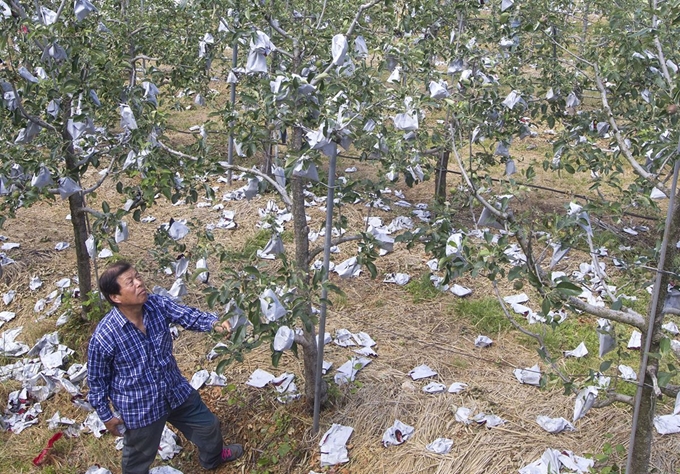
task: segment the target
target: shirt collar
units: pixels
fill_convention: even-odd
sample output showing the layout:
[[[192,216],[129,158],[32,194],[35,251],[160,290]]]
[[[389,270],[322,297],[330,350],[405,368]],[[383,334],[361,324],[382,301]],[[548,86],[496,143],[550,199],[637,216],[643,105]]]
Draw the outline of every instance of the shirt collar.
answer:
[[[111,312],[111,316],[112,322],[122,328],[127,323],[132,324],[128,318],[119,310],[119,308],[114,306]],[[148,304],[148,300],[143,306],[142,310],[144,315],[146,314],[146,305]]]
[[[125,324],[130,322],[117,307],[113,307],[111,314],[111,318],[113,323],[122,328]]]

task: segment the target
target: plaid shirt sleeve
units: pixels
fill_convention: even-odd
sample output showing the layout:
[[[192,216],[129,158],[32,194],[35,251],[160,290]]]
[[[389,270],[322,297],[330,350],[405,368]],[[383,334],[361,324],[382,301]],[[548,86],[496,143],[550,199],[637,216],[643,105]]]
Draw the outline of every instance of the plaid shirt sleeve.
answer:
[[[196,308],[182,305],[169,298],[159,298],[153,301],[159,301],[163,308],[163,313],[169,322],[180,325],[184,328],[189,330],[207,332],[212,330],[215,323],[219,318],[213,314],[204,312]]]
[[[110,408],[108,395],[113,375],[112,355],[109,348],[105,348],[94,336],[89,343],[88,352],[88,379],[89,391],[88,400],[104,423],[113,418],[113,414]]]

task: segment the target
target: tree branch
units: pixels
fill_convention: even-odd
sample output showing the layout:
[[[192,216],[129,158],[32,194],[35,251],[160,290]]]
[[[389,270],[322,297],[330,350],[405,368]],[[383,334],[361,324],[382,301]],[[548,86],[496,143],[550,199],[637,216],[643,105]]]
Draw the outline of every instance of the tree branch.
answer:
[[[22,115],[28,120],[42,127],[52,131],[58,133],[58,130],[52,125],[44,121],[38,117],[30,115],[23,106],[23,103],[14,83],[12,82],[11,84],[17,105],[18,108]]]
[[[277,181],[265,173],[260,172],[259,170],[247,168],[235,165],[231,165],[226,162],[219,162],[220,166],[227,170],[235,170],[255,175],[262,178],[272,185],[279,194],[284,203],[288,209],[292,208],[292,201],[284,187],[280,186]],[[158,143],[160,147],[169,153],[176,156],[194,161],[198,161],[199,158],[178,151],[170,148],[158,140]]]
[[[14,0],[9,0],[9,5],[12,11],[13,11],[22,19],[26,19],[27,17],[25,10],[22,5],[18,2]]]
[[[620,130],[608,102],[607,92],[600,75],[599,66],[593,65],[595,72],[595,77],[598,91],[599,90],[604,110],[607,114],[609,123],[611,127],[621,152],[637,174],[668,196],[670,195],[670,190],[662,183],[658,180],[657,176],[646,171],[637,161],[633,156],[629,148],[622,137]]]
[[[652,27],[655,31],[654,36],[654,43],[657,49],[657,54],[663,76],[667,83],[669,87],[669,96],[673,96],[674,83],[669,73],[666,63],[665,56],[663,50],[657,31],[658,25],[659,23],[657,15],[654,13],[652,19]],[[653,0],[652,5],[653,12],[656,12],[658,4],[658,0]]]
[[[309,343],[307,339],[301,334],[299,334],[295,333],[294,338],[294,342],[299,345],[300,345],[306,350],[310,349],[311,348]]]
[[[363,236],[359,235],[353,235],[351,236],[345,236],[331,241],[331,246],[339,245],[347,242],[361,240]],[[316,256],[324,250],[324,246],[320,246],[315,248],[309,252],[308,266]]]
[[[113,157],[109,165],[106,170],[106,172],[93,186],[82,191],[83,195],[89,194],[93,192],[100,187],[103,183],[108,177],[114,164],[117,160],[116,161],[116,157]]]
[[[315,29],[317,29],[318,30],[321,24],[325,11],[327,4],[327,0],[324,0],[323,3],[322,10],[316,25]]]
[[[618,402],[633,406],[634,402],[634,397],[622,394],[612,392],[607,394],[607,398],[603,400],[596,400],[593,405],[593,408],[602,408],[613,404],[614,403]]]
[[[352,34],[358,23],[359,18],[363,12],[382,2],[384,0],[374,0],[366,4],[360,6],[358,11],[346,33],[345,36],[349,37]]]
[[[543,338],[540,334],[534,333],[521,326],[509,312],[506,307],[505,302],[501,296],[497,286],[497,282],[493,280],[493,288],[498,301],[506,317],[516,329],[526,335],[535,339],[538,343],[541,349],[546,355],[547,360],[553,370],[562,380],[566,384],[572,381],[562,373],[553,361],[545,345]]]
[[[272,28],[275,31],[281,36],[288,40],[294,42],[298,40],[287,32],[281,28],[277,21],[274,21],[270,15],[265,15],[265,19]],[[278,52],[278,47],[277,50]]]
[[[468,187],[476,199],[491,213],[496,217],[505,221],[509,220],[509,214],[502,212],[489,203],[479,192],[475,187],[463,165],[462,160],[457,150],[455,143],[455,132],[452,125],[450,127],[451,134],[452,150],[455,158],[461,171],[461,174],[465,180]]]
[[[105,216],[104,214],[99,211],[96,210],[88,207],[80,207],[79,212],[91,214],[99,218],[104,218]]]
[[[55,23],[58,21],[64,9],[66,2],[66,0],[62,0],[62,2],[59,7],[56,13],[56,16]]]
[[[674,385],[669,385],[671,384],[668,385],[660,388],[663,394],[669,397],[673,398],[677,397],[677,396],[680,391],[680,386]]]
[[[569,305],[574,308],[594,316],[604,318],[613,321],[618,322],[632,326],[643,332],[646,332],[646,325],[645,318],[638,313],[628,308],[624,311],[619,311],[608,308],[595,306],[585,302],[573,296],[572,296],[567,299]]]
[[[129,33],[129,36],[133,36],[139,33],[148,28],[148,26],[147,25],[143,25]]]
[[[154,58],[144,55],[138,55],[133,58],[132,58],[130,62],[133,63],[134,63],[140,60],[154,61],[158,61],[159,60],[158,58]]]

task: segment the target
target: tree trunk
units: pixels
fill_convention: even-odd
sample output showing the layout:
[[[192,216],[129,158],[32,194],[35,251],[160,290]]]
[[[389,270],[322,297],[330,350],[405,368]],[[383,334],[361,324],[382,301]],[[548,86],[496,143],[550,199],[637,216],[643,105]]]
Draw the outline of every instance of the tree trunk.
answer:
[[[91,266],[90,257],[87,250],[86,241],[88,237],[86,217],[82,209],[85,207],[84,202],[84,197],[81,192],[73,194],[69,198],[69,204],[71,216],[71,222],[73,229],[77,262],[77,268],[79,283],[79,298],[81,302],[81,318],[85,320],[91,308],[87,303],[92,287]],[[75,180],[79,183],[79,174],[76,166],[77,160],[73,146],[72,138],[70,134],[67,130],[66,125],[71,117],[71,103],[69,98],[64,101],[64,126],[62,132],[62,139],[64,144],[65,154],[65,161],[67,172]]]
[[[448,164],[450,156],[450,151],[446,150],[441,152],[438,164],[436,177],[435,192],[435,198],[438,203],[443,204],[446,200],[447,173],[448,169]]]
[[[82,209],[84,206],[84,200],[81,193],[76,193],[69,197],[69,204],[71,215],[71,221],[73,228],[77,261],[77,267],[78,273],[80,298],[82,305],[81,317],[87,320],[87,315],[91,309],[87,302],[89,298],[89,294],[92,290],[91,266],[90,259],[85,242],[88,237],[85,215]]]
[[[264,145],[264,148],[262,160],[260,164],[260,171],[268,175],[268,176],[272,176],[272,163],[273,159],[272,154],[272,133],[270,130],[268,133],[268,137]]]
[[[304,282],[303,288],[308,291],[310,281],[309,276],[309,242],[308,238],[309,230],[306,219],[304,203],[304,179],[297,177],[291,177],[292,208],[294,232],[296,266],[301,278]],[[306,404],[309,410],[313,410],[314,405],[317,358],[318,353],[314,326],[313,324],[310,331],[303,327],[303,340],[302,344],[303,356]],[[293,132],[291,143],[292,150],[300,150],[302,135],[302,130],[297,126]],[[320,398],[322,406],[327,399],[327,383],[322,379]],[[305,295],[308,305],[307,311],[311,316],[311,295]]]
[[[658,358],[649,357],[644,382],[644,386],[641,392],[641,399],[635,435],[634,445],[630,447],[632,451],[631,466],[630,473],[648,473],[651,454],[651,446],[654,433],[653,421],[657,397],[654,391],[652,375],[656,376],[659,366]],[[680,235],[680,204],[677,200],[673,210],[667,242],[665,259],[660,280],[660,288],[657,308],[650,308],[650,317],[654,317],[653,334],[649,353],[659,353],[661,341],[663,337],[662,326],[664,317],[663,308],[668,292],[668,285],[671,279],[671,274],[675,269],[673,263],[677,254],[676,244]],[[643,333],[642,337],[643,342],[647,334]]]

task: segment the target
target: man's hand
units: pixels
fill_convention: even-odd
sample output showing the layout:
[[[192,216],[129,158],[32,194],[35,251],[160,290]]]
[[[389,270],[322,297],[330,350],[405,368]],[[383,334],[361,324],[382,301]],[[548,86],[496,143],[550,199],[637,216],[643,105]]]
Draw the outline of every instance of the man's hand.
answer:
[[[104,423],[104,424],[108,431],[117,436],[123,436],[123,434],[119,427],[125,427],[123,422],[120,418],[115,417]]]
[[[232,329],[230,324],[228,320],[227,320],[220,322],[221,321],[216,321],[213,326],[213,330],[218,333],[223,334],[228,334],[232,332]]]

